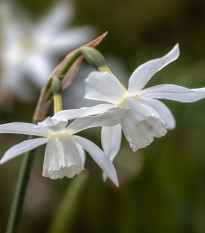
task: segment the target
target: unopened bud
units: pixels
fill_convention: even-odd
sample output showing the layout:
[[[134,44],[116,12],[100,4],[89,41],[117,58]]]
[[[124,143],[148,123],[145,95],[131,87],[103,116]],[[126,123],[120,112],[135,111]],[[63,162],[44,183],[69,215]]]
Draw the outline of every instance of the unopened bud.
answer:
[[[97,49],[89,47],[84,47],[80,49],[80,51],[84,56],[88,63],[96,69],[99,70],[105,67],[106,67],[105,61],[103,56]]]

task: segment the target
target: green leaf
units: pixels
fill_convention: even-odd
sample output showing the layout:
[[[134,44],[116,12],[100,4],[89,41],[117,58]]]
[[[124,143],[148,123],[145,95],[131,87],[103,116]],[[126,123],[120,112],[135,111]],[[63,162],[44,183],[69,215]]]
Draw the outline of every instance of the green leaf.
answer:
[[[89,172],[85,171],[79,175],[72,180],[69,185],[59,206],[53,219],[49,228],[48,233],[61,233],[70,232],[71,228],[72,228],[72,224],[79,208],[80,202],[82,195],[84,186],[88,178],[88,173]]]

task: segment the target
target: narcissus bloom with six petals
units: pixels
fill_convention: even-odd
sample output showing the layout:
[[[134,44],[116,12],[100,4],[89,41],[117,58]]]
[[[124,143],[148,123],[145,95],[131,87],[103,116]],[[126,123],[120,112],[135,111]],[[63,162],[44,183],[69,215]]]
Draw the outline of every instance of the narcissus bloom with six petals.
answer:
[[[30,139],[22,142],[10,148],[4,155],[0,162],[1,164],[15,157],[33,149],[46,143],[46,147],[43,168],[43,176],[49,177],[53,179],[62,178],[65,176],[70,178],[79,173],[84,169],[85,158],[85,154],[84,150],[86,150],[109,178],[118,186],[118,181],[115,169],[111,161],[107,157],[101,149],[92,142],[82,137],[75,135],[76,133],[89,127],[94,127],[101,126],[101,121],[102,121],[109,126],[117,123],[124,115],[125,111],[120,109],[115,114],[117,117],[109,119],[109,111],[98,116],[94,122],[91,117],[78,119],[68,125],[68,121],[48,118],[42,122],[37,124],[39,125],[27,123],[11,123],[0,125],[0,133],[14,133],[38,136],[39,138]],[[71,114],[71,118],[73,118],[75,114]]]
[[[134,71],[129,80],[128,88],[125,88],[121,82],[112,74],[107,72],[99,72],[95,71],[90,73],[85,82],[86,93],[85,98],[109,103],[113,111],[116,108],[122,108],[130,110],[128,115],[119,122],[121,124],[110,127],[103,128],[101,134],[102,142],[106,142],[106,150],[109,151],[118,151],[120,144],[119,140],[107,140],[110,136],[108,135],[115,135],[115,139],[121,137],[121,128],[133,151],[137,151],[139,148],[143,148],[149,145],[153,141],[155,137],[160,137],[165,135],[168,129],[173,129],[175,126],[175,120],[171,112],[164,103],[157,99],[164,99],[182,102],[193,102],[205,98],[205,88],[191,89],[176,85],[170,84],[165,84],[154,86],[149,88],[143,89],[147,83],[152,77],[153,75],[164,67],[178,58],[179,54],[179,48],[176,44],[173,49],[165,55],[163,57],[151,60],[141,65]],[[113,160],[117,153],[109,152],[108,156]],[[101,108],[99,104],[97,108]],[[102,104],[103,107],[106,104]]]

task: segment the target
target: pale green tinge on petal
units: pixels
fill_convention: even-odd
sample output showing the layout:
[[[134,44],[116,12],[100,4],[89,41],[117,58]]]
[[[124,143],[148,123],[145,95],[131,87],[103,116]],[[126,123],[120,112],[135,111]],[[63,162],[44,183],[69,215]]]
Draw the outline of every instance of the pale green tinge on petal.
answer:
[[[70,124],[68,126],[66,129],[68,130],[70,134],[74,134],[85,129],[95,127],[109,126],[113,126],[120,123],[127,115],[127,114],[131,111],[125,108],[114,107],[106,111],[106,112],[96,116],[91,116],[78,119],[74,121]]]
[[[70,120],[83,117],[87,117],[87,116],[99,114],[113,107],[113,105],[111,104],[100,104],[92,107],[87,107],[78,109],[74,109],[64,110],[59,112],[54,115],[51,119],[57,120],[58,119],[63,119]]]
[[[160,137],[165,135],[167,131],[165,127],[165,124],[163,120],[162,122],[162,119],[155,116],[151,116],[144,120],[139,122],[136,122],[134,116],[130,114],[129,116],[125,118],[121,124],[122,129],[125,135],[125,136],[134,152],[138,150],[139,148],[143,148],[149,145],[153,142],[155,136],[156,138]]]
[[[32,139],[24,141],[12,147],[5,153],[3,157],[0,161],[0,164],[2,164],[20,155],[33,149],[46,143],[47,143],[48,139],[46,138],[38,138],[36,139]]]
[[[102,150],[92,142],[86,139],[79,136],[73,136],[73,140],[74,139],[76,143],[80,144],[91,156],[94,160],[101,168],[106,174],[113,182],[116,186],[119,186],[116,171],[111,161],[107,158]]]
[[[107,156],[112,162],[118,153],[120,149],[121,143],[121,138],[122,134],[121,125],[120,124],[110,127],[102,127],[101,133],[101,137],[102,147],[106,156]],[[104,181],[105,181],[107,177],[105,173],[103,171],[103,177]]]
[[[136,94],[144,88],[144,87],[147,83],[152,77],[155,73],[159,71],[167,65],[177,59],[179,55],[179,47],[177,43],[170,52],[169,52],[164,56],[163,57],[151,60],[141,65],[134,71],[129,80],[128,91],[131,94]]]
[[[54,179],[66,177],[71,178],[77,174],[79,174],[84,168],[82,160],[77,147],[73,140],[72,140],[71,136],[70,136],[63,134],[59,136],[54,136],[49,139],[46,149],[45,154],[43,168],[43,176],[48,177],[52,179]]]
[[[0,125],[0,133],[6,133],[21,134],[37,136],[43,136],[45,137],[52,131],[48,129],[43,127],[38,127],[37,125],[29,123],[15,122],[17,123],[12,123],[4,124]]]
[[[115,104],[121,101],[126,94],[126,90],[124,89],[122,85],[117,78],[113,75],[107,72],[100,72],[94,71],[89,74],[85,81],[85,98],[95,100],[104,101],[106,102]]]
[[[160,99],[174,100],[175,101],[187,103],[190,102],[194,102],[199,100],[205,98],[205,88],[189,89],[181,86],[170,84],[164,84],[160,85],[154,86],[153,87],[145,89],[140,92],[140,96],[144,98],[145,97]]]
[[[169,109],[165,104],[160,101],[156,99],[146,98],[144,98],[145,100],[146,101],[156,110],[164,121],[166,125],[166,129],[174,129],[176,125],[175,119],[173,115]]]

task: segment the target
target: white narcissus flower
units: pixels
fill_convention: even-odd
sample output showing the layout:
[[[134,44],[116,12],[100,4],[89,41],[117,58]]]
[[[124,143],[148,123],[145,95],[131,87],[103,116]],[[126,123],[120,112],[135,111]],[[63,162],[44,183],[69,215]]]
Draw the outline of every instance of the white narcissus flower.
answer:
[[[75,120],[69,125],[67,120],[61,120],[48,118],[42,122],[38,123],[38,125],[27,123],[12,123],[0,125],[0,133],[16,133],[37,136],[40,138],[30,139],[22,142],[10,148],[4,155],[0,162],[2,164],[15,157],[33,149],[39,146],[47,143],[45,153],[43,168],[43,176],[49,177],[53,179],[60,178],[65,176],[70,178],[82,171],[84,169],[85,157],[84,149],[88,152],[95,161],[102,169],[105,174],[118,186],[118,182],[116,172],[114,166],[101,149],[92,142],[82,137],[74,135],[78,132],[90,127],[95,127],[102,126],[102,123],[108,126],[115,125],[127,114],[127,109],[126,111],[123,109],[114,109],[114,111],[108,111],[95,117],[87,117]],[[75,112],[73,115],[70,110],[70,119],[75,118]]]
[[[173,129],[175,126],[175,120],[169,109],[160,101],[157,99],[164,99],[182,102],[193,102],[205,98],[205,88],[190,89],[180,86],[169,84],[163,84],[144,89],[144,87],[154,74],[170,63],[178,58],[179,54],[179,48],[177,44],[172,50],[163,57],[151,60],[141,65],[134,71],[129,80],[128,90],[126,89],[114,75],[106,72],[99,72],[95,71],[89,74],[89,75],[85,82],[86,93],[84,98],[102,101],[109,103],[112,107],[111,111],[118,108],[124,108],[130,110],[126,117],[119,122],[120,124],[116,126],[103,128],[101,135],[103,147],[108,157],[113,160],[119,150],[121,135],[119,129],[120,127],[134,152],[140,148],[143,148],[149,145],[154,139],[154,137],[160,137],[166,134],[167,129]],[[98,107],[100,110],[100,105]]]
[[[9,1],[2,1],[0,4],[0,19],[2,24],[0,29],[1,65],[1,95],[7,91],[16,96],[26,100],[32,99],[34,91],[29,87],[29,83],[34,83],[37,89],[45,83],[55,64],[57,56],[65,56],[70,51],[89,40],[92,34],[91,27],[66,28],[66,24],[72,20],[73,13],[73,9],[72,5],[62,1],[57,2],[49,13],[40,21],[36,23],[31,22],[30,18],[23,12],[19,9],[14,8],[12,4],[9,4]],[[4,95],[0,98],[3,99]]]

